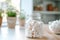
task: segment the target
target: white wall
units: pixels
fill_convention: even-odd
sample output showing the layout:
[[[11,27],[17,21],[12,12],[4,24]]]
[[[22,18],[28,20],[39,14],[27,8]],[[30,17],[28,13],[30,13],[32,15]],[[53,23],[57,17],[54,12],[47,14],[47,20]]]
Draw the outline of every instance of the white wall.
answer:
[[[21,0],[21,10],[24,10],[27,17],[28,18],[30,18],[32,14],[33,6],[32,8],[33,4],[32,5],[33,1],[34,0]]]

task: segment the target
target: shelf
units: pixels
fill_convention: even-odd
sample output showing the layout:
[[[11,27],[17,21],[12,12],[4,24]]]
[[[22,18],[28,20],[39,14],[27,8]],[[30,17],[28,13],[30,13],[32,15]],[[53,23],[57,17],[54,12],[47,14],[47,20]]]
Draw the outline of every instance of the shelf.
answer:
[[[33,11],[33,13],[37,13],[44,14],[60,14],[60,12],[54,11]]]

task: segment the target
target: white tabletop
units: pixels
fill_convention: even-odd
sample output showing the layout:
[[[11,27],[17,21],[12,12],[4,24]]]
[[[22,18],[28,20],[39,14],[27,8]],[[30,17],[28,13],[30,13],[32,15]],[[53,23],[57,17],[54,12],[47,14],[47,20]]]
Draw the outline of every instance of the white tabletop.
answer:
[[[17,27],[14,29],[8,29],[8,27],[4,27],[0,28],[0,40],[24,40],[25,39],[24,35],[25,37],[25,33],[24,29],[20,29],[19,26],[15,26]]]
[[[26,38],[25,35],[25,30],[24,29],[20,29],[20,26],[18,24],[15,29],[8,29],[8,27],[4,27],[0,28],[0,40],[25,40],[25,38]],[[54,35],[47,32],[45,32],[45,36],[49,39],[47,40],[58,40],[59,37],[60,39],[60,36],[54,36]],[[27,39],[26,40],[41,40],[39,39]],[[46,26],[45,28],[47,28]]]

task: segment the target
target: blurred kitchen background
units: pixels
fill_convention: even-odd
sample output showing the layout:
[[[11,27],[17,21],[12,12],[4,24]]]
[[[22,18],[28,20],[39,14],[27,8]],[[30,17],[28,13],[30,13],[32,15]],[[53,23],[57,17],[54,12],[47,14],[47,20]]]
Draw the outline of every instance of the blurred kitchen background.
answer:
[[[60,1],[59,0],[33,0],[33,14],[35,14],[35,15],[33,15],[33,17],[34,19],[40,18],[45,23],[47,24],[49,22],[51,21],[59,20],[60,19]],[[36,16],[37,18],[35,18]],[[37,15],[37,14],[39,14]],[[40,16],[39,16],[40,15]],[[39,17],[38,16],[39,16]]]
[[[51,21],[58,20],[60,19],[60,1],[58,0],[16,0],[18,1],[14,0],[0,0],[0,9],[6,10],[6,9],[10,7],[10,9],[13,8],[10,6],[14,6],[13,7],[14,8],[19,11],[22,10],[26,11],[25,12],[26,18],[27,20],[31,18],[35,19],[33,20],[37,20],[41,21],[41,19],[44,23],[48,24],[47,23]],[[4,21],[6,21],[6,14],[4,12],[2,16],[5,17]],[[18,13],[17,13],[18,15],[20,14]],[[5,24],[6,24],[6,23],[5,22]]]

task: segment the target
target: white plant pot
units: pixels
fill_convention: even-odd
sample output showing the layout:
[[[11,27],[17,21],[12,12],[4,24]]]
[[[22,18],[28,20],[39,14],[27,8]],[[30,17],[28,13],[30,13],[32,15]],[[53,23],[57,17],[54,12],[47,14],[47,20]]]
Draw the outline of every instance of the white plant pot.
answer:
[[[24,27],[25,25],[25,19],[21,20],[22,19],[19,19],[19,23],[21,27]]]
[[[7,17],[8,28],[15,28],[16,22],[16,17]]]

